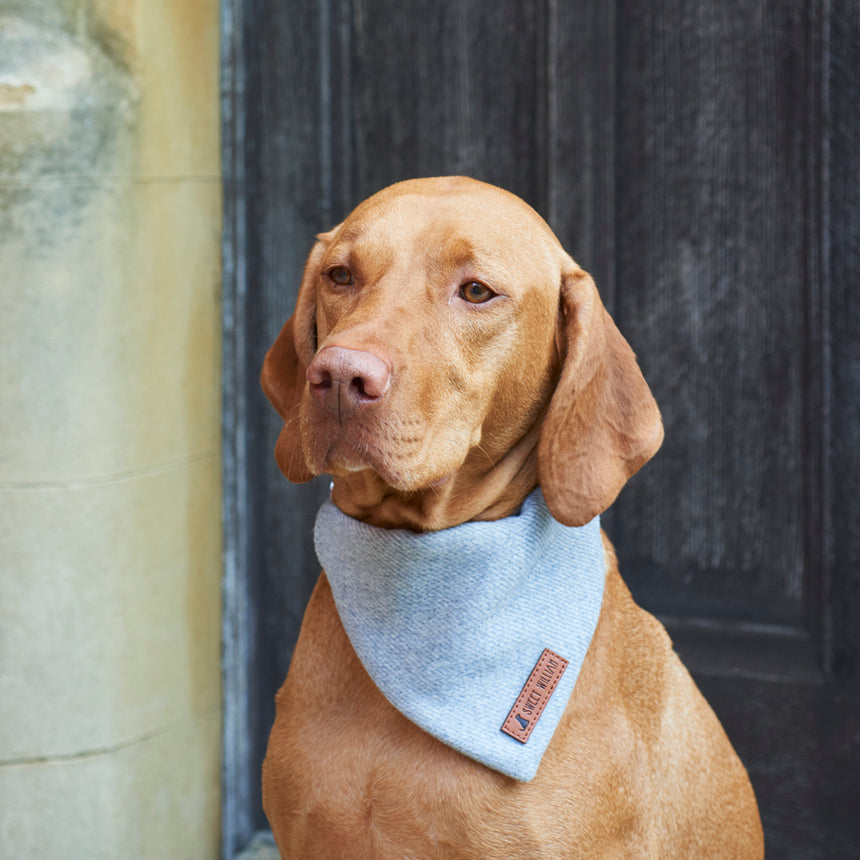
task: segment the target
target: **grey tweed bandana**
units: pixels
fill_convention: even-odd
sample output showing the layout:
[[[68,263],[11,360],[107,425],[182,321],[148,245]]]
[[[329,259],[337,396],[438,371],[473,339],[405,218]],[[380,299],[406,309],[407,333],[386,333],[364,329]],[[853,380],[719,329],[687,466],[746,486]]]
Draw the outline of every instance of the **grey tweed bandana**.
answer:
[[[569,700],[597,624],[603,595],[605,565],[598,517],[579,529],[564,526],[553,519],[538,488],[526,499],[517,515],[493,522],[473,522],[427,534],[377,528],[348,517],[329,501],[320,508],[315,527],[315,549],[330,582],[337,610],[353,648],[375,684],[392,705],[421,728],[464,755],[520,781],[531,781]]]

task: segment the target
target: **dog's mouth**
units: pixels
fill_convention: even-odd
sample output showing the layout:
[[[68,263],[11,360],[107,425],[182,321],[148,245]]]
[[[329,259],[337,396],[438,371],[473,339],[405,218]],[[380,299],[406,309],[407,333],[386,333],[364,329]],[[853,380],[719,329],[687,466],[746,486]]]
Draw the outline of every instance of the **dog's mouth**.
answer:
[[[304,450],[309,469],[316,474],[326,473],[341,476],[370,469],[392,488],[403,493],[440,487],[448,481],[462,462],[465,454],[451,458],[452,449],[444,459],[433,453],[432,434],[416,419],[395,421],[386,416],[363,413],[344,420],[311,406],[303,417]]]

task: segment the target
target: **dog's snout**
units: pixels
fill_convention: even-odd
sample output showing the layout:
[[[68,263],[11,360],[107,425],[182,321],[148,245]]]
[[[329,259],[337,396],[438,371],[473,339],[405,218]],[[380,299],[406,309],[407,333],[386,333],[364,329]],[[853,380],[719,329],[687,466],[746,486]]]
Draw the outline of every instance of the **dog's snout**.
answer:
[[[308,367],[306,376],[312,393],[327,409],[341,417],[346,417],[359,409],[381,399],[390,385],[391,373],[388,364],[380,357],[370,352],[334,346],[330,346],[322,349],[314,358]]]

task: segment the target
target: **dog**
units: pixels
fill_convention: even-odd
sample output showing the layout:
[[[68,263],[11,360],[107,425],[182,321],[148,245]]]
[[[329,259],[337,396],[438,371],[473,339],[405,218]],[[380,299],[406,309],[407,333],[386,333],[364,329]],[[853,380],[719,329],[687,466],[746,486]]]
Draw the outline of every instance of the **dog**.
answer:
[[[287,479],[300,483],[324,472],[333,476],[329,516],[349,534],[393,535],[397,546],[515,522],[528,499],[546,507],[561,535],[578,534],[611,504],[625,483],[657,450],[664,436],[660,414],[631,350],[601,303],[593,281],[568,255],[543,219],[525,202],[504,190],[461,176],[402,181],[371,196],[331,231],[320,235],[308,258],[294,311],[266,356],[261,377],[263,390],[284,421],[274,455]],[[287,679],[276,697],[277,711],[263,768],[263,803],[284,860],[324,858],[590,858],[763,858],[761,819],[747,774],[719,723],[675,653],[663,625],[636,605],[619,574],[613,547],[595,524],[600,579],[590,637],[569,698],[557,706],[556,721],[534,775],[518,779],[455,748],[394,707],[369,672],[374,648],[359,658],[360,625],[349,635],[334,578],[323,571],[308,605]],[[558,660],[543,654],[531,676],[512,679],[522,704],[558,671]],[[458,606],[451,599],[426,626],[441,638]],[[372,562],[341,577],[341,591],[371,575]],[[501,732],[487,742],[509,744],[513,756],[529,746]],[[456,594],[460,582],[453,568],[440,594]],[[400,682],[405,698],[419,653]],[[551,592],[542,596],[549,612],[559,603]]]

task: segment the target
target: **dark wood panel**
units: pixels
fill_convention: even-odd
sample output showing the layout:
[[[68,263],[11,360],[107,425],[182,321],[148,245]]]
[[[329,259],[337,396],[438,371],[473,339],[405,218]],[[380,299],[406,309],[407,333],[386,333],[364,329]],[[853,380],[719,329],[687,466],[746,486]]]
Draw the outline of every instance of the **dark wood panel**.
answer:
[[[310,532],[327,479],[297,489],[280,476],[271,456],[280,423],[256,382],[263,354],[292,308],[301,268],[314,236],[379,187],[408,176],[464,172],[512,189],[545,214],[570,252],[595,275],[605,300],[637,352],[666,417],[667,441],[658,458],[630,483],[605,521],[620,550],[624,574],[642,603],[662,613],[677,645],[751,771],[766,826],[769,857],[850,857],[860,841],[857,660],[860,643],[860,232],[859,6],[857,0],[705,3],[520,0],[396,4],[388,0],[221,0],[225,15],[225,827],[227,855],[265,821],[259,802],[259,767],[273,713],[273,694],[285,674],[309,590],[319,572]]]
[[[824,310],[829,331],[827,362],[827,392],[824,405],[829,458],[824,465],[825,523],[830,537],[822,550],[829,574],[826,583],[826,601],[830,622],[825,632],[834,676],[856,680],[860,674],[860,108],[860,4],[854,0],[835,0],[827,32],[827,124],[830,131],[827,142],[826,161],[827,168],[824,263],[830,286]],[[860,781],[857,776],[855,794]]]
[[[604,0],[571,3],[549,0],[547,34],[547,206],[542,212],[567,250],[594,278],[604,303],[610,311],[614,311],[615,277],[615,116],[611,107],[615,102],[615,3]]]
[[[666,441],[657,460],[624,491],[616,518],[624,524],[616,535],[633,589],[661,611],[802,623],[806,562],[804,465],[807,421],[806,398],[806,351],[817,346],[807,342],[808,284],[807,161],[813,124],[808,114],[808,74],[815,60],[807,50],[806,3],[681,4],[623,0],[618,4],[616,186],[617,320],[638,354],[665,417]]]
[[[697,682],[718,715],[749,772],[755,790],[765,830],[767,860],[854,860],[859,850],[857,813],[860,803],[857,769],[860,758],[860,699],[834,682],[771,682],[765,686],[759,679],[697,675]]]
[[[409,4],[408,15],[396,0],[353,3],[351,48],[353,57],[350,77],[352,120],[354,132],[354,189],[356,202],[391,182],[415,176],[465,174],[506,187],[536,206],[543,204],[543,101],[538,72],[542,68],[543,6],[535,0],[499,3],[490,8],[479,0],[424,0]]]
[[[293,309],[304,260],[316,233],[330,225],[332,213],[328,99],[328,83],[320,62],[319,45],[329,37],[328,21],[319,3],[309,0],[280,3],[258,0],[245,5],[242,32],[244,56],[242,151],[244,182],[240,211],[244,296],[242,305],[243,329],[237,371],[243,378],[245,411],[241,431],[245,507],[241,524],[245,589],[250,598],[245,620],[247,646],[244,654],[247,704],[247,743],[233,778],[247,778],[245,815],[237,824],[225,820],[225,838],[238,847],[266,823],[261,804],[260,771],[274,712],[274,694],[286,674],[304,608],[319,571],[311,541],[314,516],[328,484],[324,481],[301,487],[290,485],[274,466],[273,450],[281,422],[262,394],[258,380],[264,354]]]

